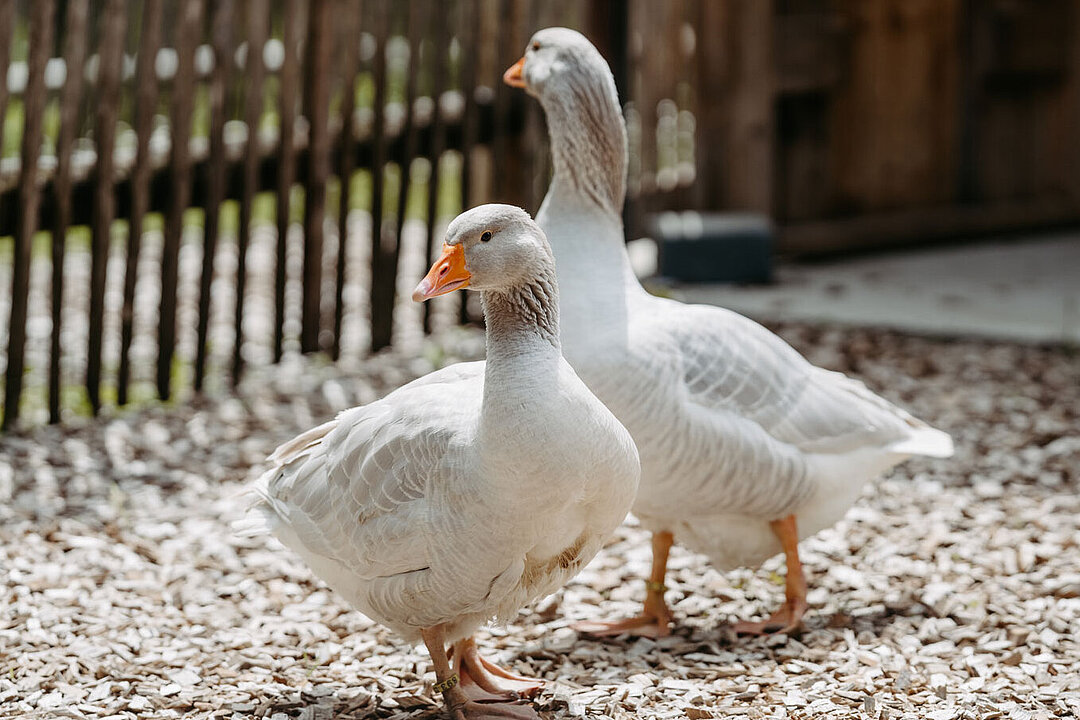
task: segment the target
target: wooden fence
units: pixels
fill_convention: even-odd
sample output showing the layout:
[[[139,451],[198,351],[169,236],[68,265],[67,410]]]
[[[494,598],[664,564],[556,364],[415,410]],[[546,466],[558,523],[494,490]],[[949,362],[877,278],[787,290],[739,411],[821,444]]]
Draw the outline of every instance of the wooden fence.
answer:
[[[359,242],[368,245],[370,350],[383,348],[392,342],[402,229],[410,212],[426,223],[428,257],[438,242],[439,215],[495,198],[536,209],[548,178],[546,136],[538,104],[500,82],[502,70],[518,58],[535,28],[561,23],[591,32],[607,50],[626,56],[626,2],[532,2],[524,0],[214,0],[0,0],[0,77],[15,80],[0,83],[0,118],[10,118],[4,144],[13,142],[9,107],[21,109],[17,156],[0,159],[0,236],[13,235],[3,425],[10,428],[19,417],[27,377],[47,399],[49,420],[56,423],[66,409],[73,375],[81,374],[89,410],[130,402],[133,378],[148,369],[130,359],[138,316],[152,313],[138,303],[140,285],[159,284],[153,378],[158,398],[170,398],[177,390],[177,362],[191,362],[190,385],[199,392],[207,377],[213,285],[228,273],[234,295],[229,375],[234,383],[242,377],[245,344],[254,340],[245,323],[251,276],[247,266],[261,193],[272,192],[276,235],[272,361],[278,361],[294,339],[302,352],[342,353],[348,247]],[[51,263],[48,368],[25,365],[31,266],[44,260]],[[197,314],[193,327],[178,320],[178,292],[187,291],[179,267],[193,207],[203,212]],[[76,226],[89,226],[88,288],[66,288],[72,253],[69,236]],[[85,352],[71,348],[63,325],[74,301],[88,322]],[[143,259],[147,222],[160,212],[160,260],[148,268]],[[289,279],[290,224],[303,224],[301,276]],[[116,256],[123,257],[118,329],[108,313],[106,288],[116,280]],[[349,233],[348,214],[359,203],[371,212],[370,233]],[[298,338],[289,338],[290,282],[301,285]],[[238,228],[222,234],[222,209],[227,200],[239,200]],[[428,166],[420,203],[410,174],[418,158]],[[235,266],[218,267],[221,238],[236,245]],[[194,333],[193,357],[177,358],[181,338]],[[117,329],[120,345],[112,358],[102,353]],[[42,230],[48,233],[46,259],[36,256]]]
[[[6,348],[3,427],[13,426],[31,395],[55,423],[66,409],[128,403],[140,382],[162,398],[204,386],[213,369],[237,383],[253,347],[265,349],[258,362],[274,362],[293,349],[341,357],[352,328],[364,327],[366,350],[379,350],[395,340],[395,300],[406,221],[421,224],[429,258],[443,221],[459,209],[494,199],[536,210],[549,178],[546,130],[537,102],[499,82],[502,70],[519,57],[534,29],[564,24],[587,32],[612,64],[626,113],[630,150],[627,214],[629,233],[641,234],[646,213],[673,208],[748,209],[773,217],[783,253],[814,253],[1080,221],[1080,11],[1076,0],[107,0],[0,0],[0,115],[4,128],[0,170],[0,252],[0,279],[11,283],[8,323],[0,326],[0,349]],[[267,286],[269,322],[255,322],[253,286]],[[88,326],[73,344],[64,327],[74,311]],[[357,302],[350,281],[363,269],[365,302]],[[151,353],[134,362],[132,347],[145,348],[146,326],[153,335]],[[197,272],[183,270],[191,249],[198,251]],[[370,222],[350,225],[350,211],[359,208]],[[196,238],[190,210],[202,211]]]

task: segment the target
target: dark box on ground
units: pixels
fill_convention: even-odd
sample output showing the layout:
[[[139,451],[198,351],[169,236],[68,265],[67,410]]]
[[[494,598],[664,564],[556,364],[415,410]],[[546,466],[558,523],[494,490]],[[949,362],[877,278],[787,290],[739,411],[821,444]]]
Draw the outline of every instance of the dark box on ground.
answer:
[[[687,282],[766,283],[772,278],[773,228],[768,218],[762,215],[746,213],[704,213],[686,211],[660,213],[651,218],[650,227],[658,247],[658,272],[661,276]]]

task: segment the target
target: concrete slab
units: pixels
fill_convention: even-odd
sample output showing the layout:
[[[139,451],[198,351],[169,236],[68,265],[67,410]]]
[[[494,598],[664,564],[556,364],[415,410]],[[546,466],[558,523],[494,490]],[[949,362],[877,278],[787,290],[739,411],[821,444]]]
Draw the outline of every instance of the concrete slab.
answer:
[[[780,265],[774,285],[755,287],[723,285],[677,285],[671,288],[672,295],[687,302],[719,305],[760,320],[798,320],[885,327],[932,334],[988,337],[1045,343],[1080,343],[1080,234],[1074,233],[988,242],[826,262]],[[647,265],[646,251],[637,247],[633,253],[638,264]]]

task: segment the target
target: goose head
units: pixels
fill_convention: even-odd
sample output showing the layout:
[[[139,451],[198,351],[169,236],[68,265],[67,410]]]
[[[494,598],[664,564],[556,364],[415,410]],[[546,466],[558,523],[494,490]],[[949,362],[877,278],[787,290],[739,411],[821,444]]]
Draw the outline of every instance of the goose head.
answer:
[[[606,62],[594,45],[582,34],[569,28],[553,27],[540,30],[532,36],[522,58],[504,72],[503,79],[509,85],[520,88],[542,101],[556,95],[576,94],[582,88],[602,88],[617,105],[618,101],[613,78]]]
[[[466,287],[479,291],[509,292],[531,284],[554,271],[554,261],[550,247],[541,229],[523,209],[510,205],[489,204],[479,206],[459,215],[448,226],[441,255],[418,285],[412,296],[415,301],[422,301]]]
[[[568,28],[555,27],[541,30],[534,34],[526,48],[524,56],[504,73],[503,78],[508,85],[521,88],[539,100],[546,114],[552,141],[552,154],[555,173],[552,185],[568,184],[572,195],[587,198],[613,215],[619,215],[624,200],[627,157],[627,138],[614,78],[604,58],[584,35]]]

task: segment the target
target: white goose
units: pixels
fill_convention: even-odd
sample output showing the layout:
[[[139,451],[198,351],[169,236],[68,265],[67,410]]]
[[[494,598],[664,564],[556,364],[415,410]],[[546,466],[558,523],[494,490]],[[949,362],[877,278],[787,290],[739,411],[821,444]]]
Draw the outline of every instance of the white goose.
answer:
[[[470,636],[486,620],[512,618],[522,606],[558,589],[591,559],[629,511],[637,486],[640,464],[630,435],[579,379],[560,353],[558,295],[553,257],[542,232],[522,209],[503,205],[485,205],[466,212],[449,225],[442,255],[412,295],[420,301],[466,286],[481,291],[487,327],[487,361],[452,365],[405,385],[375,403],[349,410],[283,445],[270,458],[274,466],[256,482],[255,527],[271,531],[357,609],[413,642],[423,639],[434,663],[438,685],[454,717],[537,717],[532,708],[515,701],[541,684],[513,675],[480,657]],[[444,644],[454,644],[449,657]]]
[[[603,58],[584,36],[566,28],[548,28],[533,35],[523,58],[505,72],[504,80],[536,97],[544,109],[551,134],[554,176],[537,217],[555,252],[561,294],[563,352],[584,381],[627,427],[638,445],[642,464],[641,486],[632,511],[653,534],[653,566],[642,616],[612,623],[581,623],[577,628],[597,634],[667,635],[671,618],[663,597],[667,554],[674,537],[721,568],[754,565],[783,550],[787,559],[786,603],[765,622],[736,624],[742,634],[796,629],[806,608],[806,588],[797,549],[797,541],[835,523],[847,512],[864,483],[912,454],[946,457],[953,451],[950,438],[870,392],[864,384],[813,366],[775,335],[750,320],[720,308],[688,305],[648,295],[637,281],[626,253],[620,211],[624,200],[627,150],[625,130],[613,78]]]

